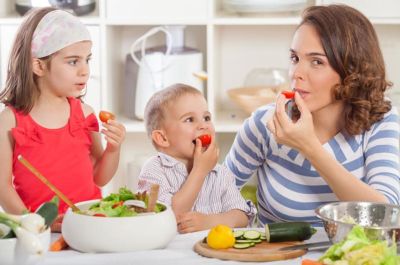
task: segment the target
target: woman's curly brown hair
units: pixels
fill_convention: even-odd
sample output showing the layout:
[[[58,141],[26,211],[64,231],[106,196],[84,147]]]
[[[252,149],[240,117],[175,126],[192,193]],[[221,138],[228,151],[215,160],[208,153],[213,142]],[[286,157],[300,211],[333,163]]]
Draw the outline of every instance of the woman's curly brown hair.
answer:
[[[393,85],[386,80],[385,66],[383,58],[376,33],[370,21],[361,13],[355,9],[344,5],[330,5],[328,6],[313,6],[306,9],[303,14],[302,21],[299,27],[304,24],[313,26],[317,31],[320,37],[322,45],[331,66],[341,76],[341,83],[333,88],[333,97],[337,100],[343,100],[345,104],[345,129],[348,134],[353,135],[359,134],[370,129],[371,125],[383,118],[384,114],[388,112],[391,108],[391,102],[385,99],[384,92]]]

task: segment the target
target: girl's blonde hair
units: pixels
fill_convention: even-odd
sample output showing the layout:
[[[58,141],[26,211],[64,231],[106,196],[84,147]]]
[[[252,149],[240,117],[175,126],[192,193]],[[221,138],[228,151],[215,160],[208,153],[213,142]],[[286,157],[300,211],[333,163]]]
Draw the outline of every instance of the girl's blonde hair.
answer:
[[[32,62],[31,47],[33,34],[38,24],[45,15],[50,12],[56,10],[56,8],[49,7],[47,8],[34,9],[27,14],[17,33],[11,52],[8,65],[6,83],[4,90],[0,92],[0,102],[13,107],[17,110],[27,114],[32,108],[40,93],[32,67]],[[47,58],[39,58],[43,60]]]

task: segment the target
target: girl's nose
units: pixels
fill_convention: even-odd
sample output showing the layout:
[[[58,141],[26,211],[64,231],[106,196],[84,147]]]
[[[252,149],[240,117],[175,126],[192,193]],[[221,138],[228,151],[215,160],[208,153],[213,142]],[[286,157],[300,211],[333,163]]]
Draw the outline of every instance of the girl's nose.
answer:
[[[89,75],[90,71],[89,64],[83,64],[81,68],[80,67],[79,75],[84,76]]]

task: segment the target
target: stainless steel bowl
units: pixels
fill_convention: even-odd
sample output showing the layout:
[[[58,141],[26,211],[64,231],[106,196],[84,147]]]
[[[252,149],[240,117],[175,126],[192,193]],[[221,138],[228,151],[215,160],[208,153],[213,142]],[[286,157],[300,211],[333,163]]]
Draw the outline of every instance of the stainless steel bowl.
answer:
[[[321,219],[323,222],[325,230],[331,242],[336,243],[344,239],[355,223],[363,227],[368,238],[372,240],[387,240],[391,242],[394,235],[396,242],[400,242],[400,206],[381,203],[359,202],[334,202],[321,206],[315,210],[317,217]]]

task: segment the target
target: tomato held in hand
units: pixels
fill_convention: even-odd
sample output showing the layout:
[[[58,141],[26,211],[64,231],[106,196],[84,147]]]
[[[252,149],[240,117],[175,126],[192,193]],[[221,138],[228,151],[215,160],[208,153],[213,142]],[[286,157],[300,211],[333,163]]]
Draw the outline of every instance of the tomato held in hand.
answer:
[[[109,119],[113,120],[115,119],[115,115],[110,112],[104,111],[100,111],[99,115],[99,119],[106,124]]]
[[[280,92],[285,96],[286,99],[290,99],[294,98],[295,94],[295,92],[293,91],[282,91],[284,92]]]
[[[211,135],[207,134],[205,134],[198,137],[199,140],[200,138],[203,147],[205,147],[209,145],[210,145],[211,141]]]

